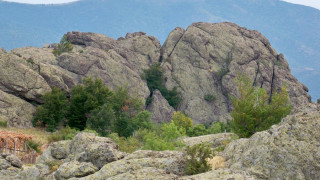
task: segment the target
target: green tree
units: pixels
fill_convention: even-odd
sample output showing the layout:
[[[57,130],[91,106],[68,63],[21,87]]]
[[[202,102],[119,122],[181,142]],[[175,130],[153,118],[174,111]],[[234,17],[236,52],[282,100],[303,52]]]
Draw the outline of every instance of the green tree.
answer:
[[[111,104],[105,104],[100,108],[93,109],[87,121],[86,122],[86,127],[90,129],[94,130],[100,134],[102,136],[106,136],[114,132],[116,127],[116,118]]]
[[[167,100],[170,105],[176,109],[181,101],[182,101],[181,94],[181,93],[177,91],[177,88],[173,88],[172,90],[168,90],[162,83],[163,83],[163,70],[160,64],[161,63],[154,63],[150,68],[150,69],[144,71],[143,76],[143,77],[147,82],[148,87],[150,91],[151,92],[152,92],[157,89],[161,92],[162,96]],[[148,105],[150,102],[151,104],[151,98],[148,98],[146,104]]]
[[[191,118],[186,116],[186,115],[180,112],[181,111],[176,111],[173,115],[172,120],[171,120],[176,126],[180,128],[184,128],[185,131],[192,127],[193,126],[193,122]]]
[[[187,174],[191,175],[196,174],[197,174],[209,171],[211,168],[210,164],[208,164],[207,159],[212,157],[213,156],[213,152],[211,149],[209,144],[205,144],[201,143],[190,147],[191,146],[187,146],[186,151],[186,158]]]
[[[190,127],[187,131],[187,135],[190,137],[198,136],[207,135],[208,133],[208,131],[203,124],[198,124],[193,127]]]
[[[101,106],[105,103],[109,101],[113,94],[103,83],[101,79],[94,80],[90,78],[83,80],[83,84],[78,85],[73,87],[70,94],[70,102],[69,111],[67,115],[68,121],[68,125],[73,128],[76,128],[82,130],[86,127],[86,122],[89,115],[91,111]]]
[[[65,116],[67,112],[67,105],[68,101],[66,95],[63,91],[58,88],[53,87],[51,91],[51,92],[46,93],[42,98],[44,100],[44,104],[39,106],[38,107],[35,113],[33,120],[33,124],[35,127],[38,123],[42,123],[47,127],[47,131],[54,131],[58,124],[62,121]]]
[[[73,45],[67,40],[67,36],[65,34],[60,41],[60,42],[57,46],[53,51],[53,53],[55,56],[59,56],[60,55],[64,52],[68,52],[72,51],[73,47]]]
[[[291,106],[289,101],[289,97],[284,86],[279,93],[275,91],[271,99],[271,101],[269,104],[269,97],[265,89],[254,87],[252,83],[248,77],[243,75],[238,77],[236,81],[238,86],[239,98],[231,97],[231,99],[234,109],[231,113],[233,120],[231,124],[233,131],[241,137],[249,137],[255,133],[261,131],[269,129],[272,125],[280,122],[282,118],[289,114],[291,110]]]

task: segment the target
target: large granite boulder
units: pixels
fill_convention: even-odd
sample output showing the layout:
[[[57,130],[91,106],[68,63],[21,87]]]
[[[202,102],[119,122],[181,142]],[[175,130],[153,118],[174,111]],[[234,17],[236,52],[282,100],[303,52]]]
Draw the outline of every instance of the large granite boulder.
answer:
[[[54,175],[57,180],[68,179],[74,177],[82,177],[87,176],[94,173],[99,169],[92,164],[93,163],[81,162],[81,163],[77,161],[70,161],[72,162],[67,162],[61,165],[54,174]]]
[[[136,151],[123,159],[104,165],[99,171],[92,175],[82,178],[86,180],[101,179],[156,179],[174,179],[180,175],[185,174],[185,160],[183,154],[184,153],[172,151]]]
[[[151,116],[151,120],[155,123],[157,123],[170,122],[173,115],[175,111],[174,108],[169,105],[168,101],[164,98],[159,90],[155,90],[152,95],[152,100],[150,104],[148,105],[147,110],[152,114]]]
[[[237,96],[237,91],[234,80],[240,73],[244,73],[253,81],[256,86],[266,88],[267,92],[271,95],[281,87],[286,84],[290,97],[291,101],[295,106],[303,103],[310,102],[310,97],[307,93],[307,88],[299,82],[291,75],[289,67],[283,55],[277,53],[271,46],[269,42],[263,35],[256,31],[247,30],[232,23],[220,23],[216,24],[208,23],[194,23],[185,30],[181,28],[177,28],[170,33],[161,50],[161,54],[166,80],[165,85],[169,90],[176,86],[182,93],[183,99],[178,109],[191,117],[194,121],[203,123],[217,121],[225,121],[230,118],[228,114],[231,108],[231,103],[228,95]],[[204,97],[209,95],[215,97],[215,101],[207,101]]]
[[[320,107],[309,103],[307,108],[300,108],[304,110],[295,113],[284,118],[280,124],[272,126],[271,129],[262,132],[258,132],[248,139],[241,139],[231,142],[226,148],[223,153],[227,160],[228,167],[232,169],[246,171],[253,175],[259,179],[320,179],[320,119]]]
[[[93,133],[86,133],[79,133],[71,140],[63,141],[59,141],[52,144],[44,151],[42,155],[38,158],[37,163],[46,164],[56,161],[67,162],[75,161],[82,162],[89,162],[99,169],[104,165],[113,161],[121,159],[125,156],[125,153],[120,152],[118,149],[118,145],[109,138],[101,137],[97,136]]]

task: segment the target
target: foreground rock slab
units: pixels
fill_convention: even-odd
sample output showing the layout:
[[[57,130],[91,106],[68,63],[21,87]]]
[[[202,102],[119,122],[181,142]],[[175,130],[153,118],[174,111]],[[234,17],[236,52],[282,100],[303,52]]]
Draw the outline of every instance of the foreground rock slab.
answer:
[[[307,108],[283,119],[281,123],[273,126],[270,130],[265,131],[254,134],[250,139],[241,139],[231,142],[226,148],[223,153],[227,159],[228,168],[239,170],[245,170],[259,179],[320,179],[320,107],[314,104],[309,104]]]

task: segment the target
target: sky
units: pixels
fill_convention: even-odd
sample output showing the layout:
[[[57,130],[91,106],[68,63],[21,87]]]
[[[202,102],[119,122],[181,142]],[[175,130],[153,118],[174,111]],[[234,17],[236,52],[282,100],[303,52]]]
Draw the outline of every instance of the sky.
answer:
[[[15,2],[21,3],[34,4],[60,4],[74,2],[79,0],[4,0],[2,1]]]
[[[37,4],[57,4],[68,3],[77,1],[79,0],[5,0],[3,1],[16,2],[20,3]],[[283,0],[281,1],[291,2],[289,3],[299,4],[307,6],[310,6],[316,8],[320,10],[320,0]]]
[[[320,10],[320,0],[282,0],[284,1],[292,3],[297,4],[308,6],[310,6],[316,8]]]

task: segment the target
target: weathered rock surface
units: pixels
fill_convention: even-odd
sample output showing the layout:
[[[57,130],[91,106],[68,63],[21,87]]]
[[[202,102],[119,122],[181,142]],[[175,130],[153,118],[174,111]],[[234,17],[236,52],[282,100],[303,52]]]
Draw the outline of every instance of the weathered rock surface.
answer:
[[[61,165],[54,174],[55,178],[58,180],[64,179],[68,179],[74,177],[83,177],[94,173],[99,169],[92,164],[93,163],[89,163],[83,162],[81,163],[77,161],[73,161],[71,162],[67,162]]]
[[[19,171],[21,170],[22,164],[22,163],[19,158],[14,155],[13,155],[9,153],[1,153],[0,156],[0,179],[12,179],[10,178],[16,176]]]
[[[200,136],[194,137],[188,137],[183,139],[185,145],[189,146],[193,146],[197,144],[203,143],[207,143],[211,144],[213,148],[215,148],[227,143],[231,141],[234,135],[233,133],[220,133],[218,134],[212,134]]]
[[[302,111],[298,112],[283,119],[281,123],[273,126],[270,130],[265,131],[254,134],[250,139],[241,139],[231,142],[226,148],[223,153],[226,157],[229,168],[239,170],[244,170],[250,173],[259,179],[320,179],[320,107],[310,103],[307,108]]]
[[[5,120],[8,122],[8,126],[11,127],[27,128],[32,126],[31,119],[32,121],[33,114],[35,111],[35,107],[26,101],[15,96],[4,92],[0,90],[0,120]]]
[[[220,169],[216,170],[203,173],[191,176],[186,176],[178,179],[181,180],[253,180],[257,179],[255,178],[246,172],[244,171],[237,171],[229,169]]]
[[[244,73],[249,76],[256,86],[266,88],[270,95],[285,84],[287,85],[291,100],[294,105],[298,105],[306,102],[310,102],[310,97],[307,93],[307,89],[292,76],[286,60],[272,48],[268,40],[262,35],[256,31],[247,30],[232,23],[220,23],[216,24],[206,23],[194,23],[185,30],[181,28],[177,28],[170,33],[168,38],[162,48],[161,53],[166,79],[166,87],[170,89],[177,86],[181,91],[183,96],[183,100],[178,109],[191,117],[194,121],[201,122],[226,121],[231,104],[228,95],[237,96],[237,91],[234,80],[238,75],[239,72]],[[203,99],[205,95],[213,95],[217,99],[213,102],[209,102]]]
[[[182,153],[173,151],[164,151],[160,152],[154,151],[136,151],[123,159],[107,164],[100,169],[99,171],[92,175],[82,178],[86,180],[101,179],[156,179],[173,179],[180,175],[183,175],[185,172],[185,161]]]
[[[125,154],[118,150],[118,145],[113,142],[110,138],[99,137],[92,133],[78,133],[72,140],[62,141],[56,142],[50,145],[37,160],[37,163],[46,164],[53,161],[59,160],[63,162],[69,162],[73,161],[84,162],[89,162],[99,169],[104,165],[110,162],[118,160],[123,158]]]
[[[170,122],[171,119],[175,111],[173,107],[171,107],[166,99],[162,96],[160,91],[159,90],[155,90],[152,95],[152,100],[150,104],[148,105],[147,109],[151,114],[152,112],[151,120],[156,123],[169,122]]]

